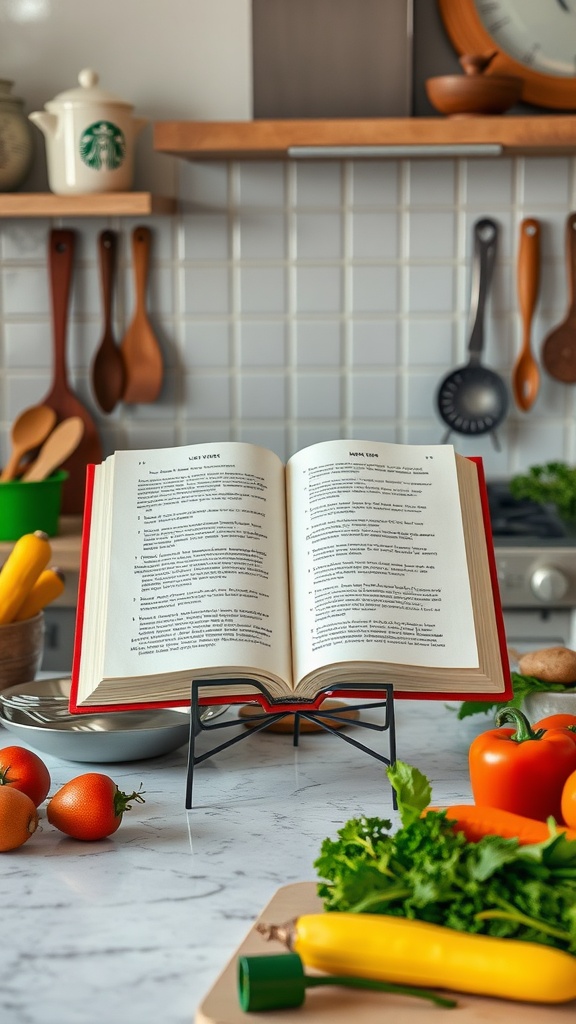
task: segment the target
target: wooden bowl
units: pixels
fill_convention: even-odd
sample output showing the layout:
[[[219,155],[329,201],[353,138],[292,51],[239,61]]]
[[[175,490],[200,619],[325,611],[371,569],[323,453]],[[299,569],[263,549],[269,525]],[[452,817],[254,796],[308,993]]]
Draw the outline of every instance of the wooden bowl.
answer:
[[[453,117],[491,115],[501,114],[513,106],[520,99],[523,84],[521,79],[513,76],[497,75],[447,75],[427,79],[425,84],[428,98],[437,111],[447,116]]]

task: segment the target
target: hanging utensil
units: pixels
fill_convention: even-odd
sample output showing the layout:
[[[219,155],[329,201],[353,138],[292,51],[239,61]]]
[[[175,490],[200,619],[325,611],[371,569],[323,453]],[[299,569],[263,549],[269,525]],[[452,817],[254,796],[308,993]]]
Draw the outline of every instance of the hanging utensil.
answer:
[[[146,295],[151,245],[151,232],[147,227],[141,226],[134,229],[132,243],[135,289],[135,308],[132,320],[120,344],[126,372],[126,386],[122,397],[124,402],[133,404],[153,402],[159,394],[163,379],[163,362],[160,346],[149,321],[146,309]]]
[[[12,426],[11,433],[11,439],[12,449],[8,460],[0,476],[0,482],[11,481],[17,477],[20,464],[24,455],[37,449],[44,441],[56,423],[56,413],[52,408],[46,405],[37,405],[26,409],[18,415]]]
[[[523,411],[528,411],[534,403],[538,394],[540,383],[540,375],[538,365],[531,348],[531,325],[538,296],[540,265],[540,222],[534,218],[526,218],[521,222],[517,274],[517,286],[523,333],[521,348],[512,372],[512,385],[515,403]]]
[[[80,442],[72,454],[61,467],[69,474],[64,485],[61,510],[63,514],[82,514],[84,509],[86,468],[88,464],[102,462],[102,449],[95,424],[89,412],[76,396],[68,384],[66,357],[66,338],[69,302],[75,245],[75,233],[68,229],[52,229],[49,236],[49,266],[51,290],[54,361],[52,385],[43,402],[56,410],[58,420],[79,415],[84,422],[84,432]]]
[[[548,334],[543,343],[541,356],[543,366],[550,375],[561,382],[568,383],[576,383],[576,213],[572,213],[567,218],[565,234],[566,257],[568,277],[568,291],[569,299],[567,312],[563,321]]]
[[[79,416],[74,416],[61,421],[48,436],[35,460],[22,476],[23,482],[30,482],[44,480],[55,470],[61,467],[69,456],[77,449],[84,433],[84,420]]]
[[[452,431],[467,435],[480,436],[490,432],[496,449],[499,445],[495,430],[505,417],[508,409],[508,393],[505,383],[497,373],[480,364],[484,341],[484,321],[485,307],[494,267],[498,232],[498,225],[490,218],[482,218],[474,224],[474,244],[470,318],[473,322],[468,349],[469,359],[467,364],[449,373],[440,383],[436,398],[438,412],[448,427],[441,443],[446,443]]]
[[[100,233],[98,244],[102,295],[104,314],[104,331],[92,365],[92,381],[95,397],[101,409],[106,413],[111,413],[123,395],[126,377],[123,357],[116,343],[113,330],[112,317],[113,284],[116,261],[117,243],[117,233],[111,230],[106,230]]]

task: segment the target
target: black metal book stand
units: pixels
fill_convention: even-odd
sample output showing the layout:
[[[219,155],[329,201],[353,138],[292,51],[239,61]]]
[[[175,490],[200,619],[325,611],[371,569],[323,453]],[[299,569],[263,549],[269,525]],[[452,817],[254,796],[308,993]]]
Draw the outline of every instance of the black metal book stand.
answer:
[[[209,698],[205,697],[200,705],[199,690],[222,685],[223,680],[195,680],[191,685],[191,708],[186,785],[186,809],[192,809],[192,799],[194,770],[197,765],[225,749],[268,727],[275,722],[289,715],[294,715],[293,746],[299,745],[301,719],[315,723],[323,729],[368,754],[387,766],[394,764],[396,760],[396,743],[393,686],[389,684],[370,684],[356,687],[365,699],[366,691],[374,692],[374,698],[362,703],[345,705],[340,709],[325,710],[299,698],[274,700],[260,682],[250,680],[250,686],[259,689],[263,702],[257,694],[247,696],[237,703],[250,704],[260,703],[263,713],[251,716],[248,727],[238,719],[219,721],[201,720],[202,707],[209,703]],[[333,726],[329,722],[341,722],[351,710],[359,711],[376,707],[382,709],[385,715],[382,724],[367,721],[360,718],[352,720],[353,726],[388,734],[388,757],[382,754]],[[196,755],[196,738],[199,733],[225,729],[236,727],[240,731],[201,754]],[[246,689],[246,680],[226,680],[227,684],[237,683],[239,689]],[[333,686],[324,688],[321,693],[339,696]],[[392,790],[393,806],[397,810],[396,792]],[[348,696],[355,686],[342,687]],[[278,711],[273,711],[276,704]]]

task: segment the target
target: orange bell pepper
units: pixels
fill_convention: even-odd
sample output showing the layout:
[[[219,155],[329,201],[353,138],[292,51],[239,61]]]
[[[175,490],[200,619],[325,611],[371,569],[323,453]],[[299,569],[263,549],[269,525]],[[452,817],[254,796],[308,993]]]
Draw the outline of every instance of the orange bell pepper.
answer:
[[[533,724],[533,728],[535,731],[540,729],[549,730],[561,728],[567,729],[576,744],[576,715],[565,713],[557,713],[546,717]]]
[[[561,800],[564,783],[570,774],[576,770],[576,744],[567,729],[534,730],[525,715],[517,708],[503,707],[496,715],[496,728],[482,733],[473,740],[469,750],[469,771],[474,802],[479,805],[494,807],[530,818],[545,821],[551,815],[558,822],[562,821]],[[514,728],[500,728],[507,720],[514,724]]]

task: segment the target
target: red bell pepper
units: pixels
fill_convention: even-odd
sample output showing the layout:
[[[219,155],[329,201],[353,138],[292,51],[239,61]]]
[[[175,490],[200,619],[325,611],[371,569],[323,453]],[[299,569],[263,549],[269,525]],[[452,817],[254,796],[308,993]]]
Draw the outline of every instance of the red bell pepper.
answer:
[[[558,822],[562,822],[561,799],[564,782],[576,768],[576,744],[567,729],[534,730],[521,710],[505,706],[496,715],[496,728],[482,733],[473,740],[469,750],[469,771],[474,802],[479,805],[494,807],[531,818],[545,821],[551,815]],[[501,728],[506,721],[513,723],[513,728]]]

